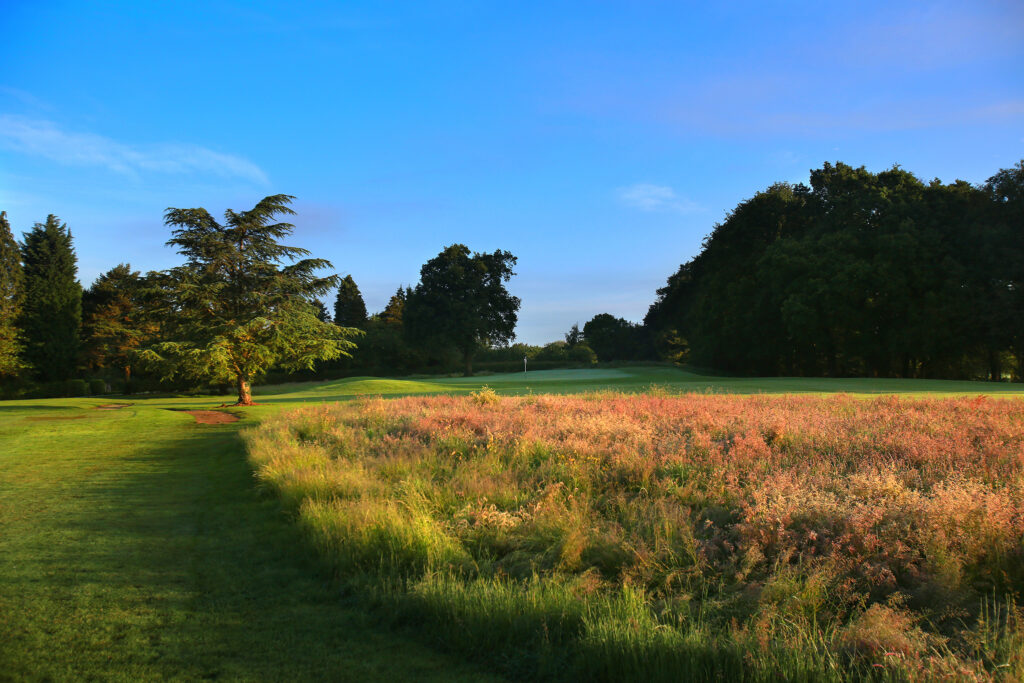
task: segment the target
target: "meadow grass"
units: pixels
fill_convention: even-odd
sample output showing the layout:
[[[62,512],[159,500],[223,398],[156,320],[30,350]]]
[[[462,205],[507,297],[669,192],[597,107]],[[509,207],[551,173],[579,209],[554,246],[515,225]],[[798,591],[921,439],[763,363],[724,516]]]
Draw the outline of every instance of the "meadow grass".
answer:
[[[487,384],[503,394],[566,393],[598,390],[676,392],[820,392],[1021,395],[1020,386],[977,383],[849,380],[748,380],[705,377],[667,368],[630,368],[606,372],[558,371],[488,377],[387,380],[368,378],[257,388],[259,406],[236,411],[245,419],[230,425],[197,425],[182,409],[216,409],[225,396],[110,397],[0,402],[0,680],[161,679],[405,679],[482,680],[489,671],[424,646],[440,641],[435,629],[422,626],[423,610],[448,610],[461,599],[467,621],[481,616],[477,603],[502,604],[484,583],[466,591],[466,584],[438,580],[415,591],[366,580],[373,572],[347,577],[340,594],[301,530],[282,511],[282,504],[255,483],[239,434],[285,409],[348,400],[358,396],[446,393],[466,396]],[[540,646],[495,656],[500,669],[513,675],[559,664],[559,657],[542,638]],[[564,593],[552,589],[544,599],[566,610],[566,628],[592,618]],[[688,648],[687,663],[712,655],[721,663],[721,647],[711,648],[699,628],[679,647]],[[506,590],[504,612],[487,621],[490,630],[476,629],[484,639],[493,637],[500,622],[519,632],[515,603]],[[624,634],[594,630],[590,647],[599,652]],[[992,626],[985,648],[1005,647],[999,628]],[[989,607],[991,625],[1004,620],[1005,609],[998,601]],[[131,403],[127,409],[104,411],[92,409],[105,403]],[[400,628],[381,628],[382,620]]]
[[[575,396],[532,395],[513,398],[482,389],[467,396],[376,399],[306,409],[269,420],[246,437],[259,475],[296,512],[307,535],[338,573],[393,614],[430,622],[432,637],[453,651],[499,654],[506,673],[529,677],[700,679],[1000,678],[1017,681],[1024,673],[1024,618],[1017,606],[1024,590],[1024,406],[1020,401],[827,397],[592,393]]]

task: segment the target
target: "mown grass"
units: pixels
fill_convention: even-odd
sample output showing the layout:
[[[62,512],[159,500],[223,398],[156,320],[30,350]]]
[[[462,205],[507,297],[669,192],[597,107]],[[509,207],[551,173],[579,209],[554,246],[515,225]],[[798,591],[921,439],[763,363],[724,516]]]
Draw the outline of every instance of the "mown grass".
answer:
[[[0,406],[0,680],[408,680],[482,680],[489,674],[380,627],[362,611],[343,604],[320,565],[273,497],[257,492],[235,425],[199,426],[186,414],[162,409],[177,401],[144,402],[120,411],[94,411],[86,400]]]
[[[454,651],[499,653],[505,671],[517,676],[672,680],[934,678],[1018,680],[1024,673],[1024,617],[1016,605],[1024,598],[1024,405],[1017,401],[820,398],[598,393],[574,397],[534,396],[503,398],[487,390],[456,398],[423,397],[319,407],[274,418],[247,436],[261,478],[276,489],[337,574],[398,617],[430,621],[432,637]]]
[[[0,403],[0,680],[128,680],[222,678],[229,680],[435,678],[480,680],[486,672],[424,646],[435,641],[433,629],[422,626],[423,612],[375,584],[341,595],[277,500],[257,489],[238,434],[285,408],[347,400],[360,395],[467,394],[489,383],[503,393],[573,392],[607,388],[637,392],[650,387],[718,392],[769,391],[883,391],[1020,395],[1019,387],[973,383],[897,382],[893,384],[851,380],[743,380],[701,377],[666,368],[629,368],[609,374],[578,371],[489,376],[469,379],[385,380],[366,378],[259,389],[260,406],[239,411],[245,419],[233,425],[197,426],[188,415],[167,409],[216,408],[226,397],[194,396],[34,400]],[[499,662],[509,672],[537,655],[519,653]],[[449,605],[442,587],[424,595],[424,604]],[[95,405],[130,401],[129,409],[97,412]],[[365,610],[374,600],[391,606],[388,611]],[[481,614],[470,607],[477,598],[467,594],[467,615]],[[381,630],[381,619],[403,628]],[[543,641],[530,653],[552,648]],[[511,624],[522,617],[505,610]]]

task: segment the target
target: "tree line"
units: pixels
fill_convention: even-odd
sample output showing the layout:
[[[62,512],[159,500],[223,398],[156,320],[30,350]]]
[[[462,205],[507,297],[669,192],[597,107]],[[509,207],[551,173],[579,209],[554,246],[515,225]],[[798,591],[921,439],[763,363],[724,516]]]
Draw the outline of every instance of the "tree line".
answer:
[[[165,271],[141,273],[122,263],[103,274],[86,290],[79,284],[71,230],[53,214],[15,240],[5,213],[0,212],[0,387],[9,396],[83,391],[85,380],[126,391],[199,386],[234,387],[241,403],[251,402],[251,383],[269,373],[273,379],[376,375],[519,369],[525,357],[533,367],[586,366],[598,361],[664,360],[738,374],[771,375],[1024,379],[1024,164],[998,171],[985,184],[925,182],[897,166],[877,174],[840,163],[811,171],[810,185],[778,183],[740,203],[705,239],[700,253],[671,275],[640,324],[602,312],[545,347],[512,343],[520,301],[505,289],[517,260],[510,252],[476,253],[460,243],[447,247],[422,266],[416,286],[399,286],[382,311],[370,315],[354,278],[318,274],[332,266],[302,249],[281,244],[294,227],[278,218],[292,214],[290,195],[268,196],[247,212],[228,210],[220,223],[204,209],[167,209],[165,221],[184,264]],[[337,288],[331,311],[322,297]]]
[[[810,185],[778,183],[740,203],[705,239],[700,254],[680,266],[660,290],[643,323],[660,356],[728,372],[751,375],[858,376],[1024,380],[1024,162],[993,174],[984,184],[924,182],[899,166],[877,173],[843,164],[827,164],[811,173]]]
[[[291,373],[321,369],[351,356],[368,335],[377,355],[401,351],[387,346],[389,340],[426,358],[456,354],[467,374],[481,349],[507,345],[513,337],[520,301],[505,289],[517,258],[508,252],[474,253],[462,244],[451,245],[423,266],[417,286],[399,290],[372,327],[353,278],[320,274],[333,266],[328,261],[312,257],[307,250],[280,243],[295,227],[278,219],[293,214],[290,195],[268,196],[247,212],[228,210],[219,222],[204,209],[168,209],[164,219],[173,234],[167,244],[175,247],[186,262],[168,270],[143,274],[122,263],[102,275],[85,291],[79,283],[71,230],[53,214],[15,241],[5,214],[0,212],[0,380],[8,395],[82,395],[88,377],[102,389],[112,381],[122,390],[221,385],[234,387],[241,405],[252,403],[251,384],[271,371]],[[321,297],[338,286],[334,321]]]

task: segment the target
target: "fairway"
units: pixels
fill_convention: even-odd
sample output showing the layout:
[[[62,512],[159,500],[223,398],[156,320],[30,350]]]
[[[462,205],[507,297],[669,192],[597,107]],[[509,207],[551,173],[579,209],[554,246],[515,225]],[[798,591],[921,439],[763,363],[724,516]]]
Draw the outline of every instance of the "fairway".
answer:
[[[68,680],[88,678],[123,680],[221,678],[235,680],[298,678],[480,680],[489,674],[431,649],[411,634],[383,630],[336,592],[274,497],[257,489],[238,434],[283,408],[364,396],[470,392],[487,385],[502,393],[569,393],[605,389],[640,391],[653,386],[672,391],[743,393],[897,393],[910,396],[958,395],[1023,396],[1020,385],[906,380],[751,379],[708,377],[666,367],[536,372],[468,378],[394,380],[365,378],[258,388],[257,407],[233,410],[245,417],[232,425],[199,425],[180,409],[209,409],[225,402],[223,397],[116,398],[129,407],[96,411],[96,406],[116,402],[109,397],[4,402],[0,412],[0,678]]]
[[[346,607],[330,586],[274,498],[256,491],[238,436],[238,425],[253,424],[251,419],[231,425],[198,425],[189,414],[164,409],[177,401],[134,401],[134,407],[117,410],[93,410],[101,401],[77,400],[0,404],[0,680],[305,680],[482,680],[488,675],[392,633],[381,633],[365,616]]]

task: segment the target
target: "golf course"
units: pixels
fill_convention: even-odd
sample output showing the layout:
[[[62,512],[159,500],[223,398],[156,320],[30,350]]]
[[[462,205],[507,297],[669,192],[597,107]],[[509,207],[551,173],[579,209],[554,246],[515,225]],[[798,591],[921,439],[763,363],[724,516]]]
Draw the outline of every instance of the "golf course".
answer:
[[[1014,399],[1024,397],[1019,385],[958,381],[709,377],[669,367],[630,367],[588,370],[560,370],[466,378],[389,379],[355,378],[327,382],[255,387],[255,407],[223,408],[224,396],[136,396],[10,401],[0,405],[0,660],[0,680],[287,679],[382,680],[488,680],[503,669],[432,646],[430,635],[411,624],[387,624],[346,587],[310,544],[272,490],[256,480],[241,434],[286,411],[370,396],[391,397],[434,394],[477,395],[488,388],[498,395],[574,394],[584,392],[680,394],[847,394],[855,398],[897,393],[903,400],[975,396]],[[240,419],[204,425],[189,410],[223,411]]]

